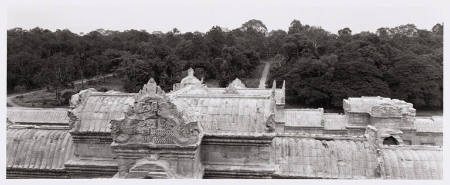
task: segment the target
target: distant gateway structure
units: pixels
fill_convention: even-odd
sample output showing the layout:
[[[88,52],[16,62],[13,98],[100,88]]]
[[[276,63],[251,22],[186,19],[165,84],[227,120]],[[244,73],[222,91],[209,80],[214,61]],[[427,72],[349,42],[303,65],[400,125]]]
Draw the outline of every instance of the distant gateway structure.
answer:
[[[225,88],[209,88],[194,76],[194,71],[189,69],[187,77],[173,87],[173,91],[166,93],[151,79],[138,93],[98,92],[93,89],[84,90],[72,97],[70,109],[8,108],[7,121],[7,178],[310,178],[333,179],[442,179],[442,117],[417,117],[412,104],[400,100],[378,97],[349,98],[344,100],[343,107],[345,114],[325,113],[323,109],[285,109],[285,83],[279,90],[274,82],[272,88],[247,88],[238,78]]]

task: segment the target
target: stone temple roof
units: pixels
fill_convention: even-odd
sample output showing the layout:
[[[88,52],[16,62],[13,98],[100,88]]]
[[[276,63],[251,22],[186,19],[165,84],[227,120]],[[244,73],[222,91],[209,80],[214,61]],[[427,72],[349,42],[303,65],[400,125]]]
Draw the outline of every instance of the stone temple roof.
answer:
[[[370,134],[359,136],[343,136],[327,134],[277,132],[267,133],[267,123],[272,124],[274,113],[276,122],[283,122],[286,127],[321,127],[325,130],[345,130],[348,125],[348,115],[325,113],[323,109],[285,109],[275,105],[284,104],[284,88],[261,89],[247,88],[237,80],[227,88],[210,88],[194,80],[195,84],[183,87],[166,94],[159,89],[157,94],[176,105],[177,113],[189,115],[187,120],[200,123],[206,136],[213,136],[251,139],[261,137],[273,138],[269,151],[257,151],[262,153],[269,152],[276,165],[275,176],[286,178],[378,178],[395,179],[442,179],[442,151],[440,147],[410,145],[380,146],[370,142]],[[62,109],[8,108],[8,120],[15,125],[7,127],[7,173],[16,173],[17,177],[22,173],[37,171],[36,173],[44,171],[64,173],[64,163],[74,158],[74,146],[71,135],[79,133],[110,135],[110,120],[121,120],[133,106],[139,107],[134,101],[153,97],[149,93],[154,92],[153,86],[146,85],[139,93],[99,92],[88,92],[78,95],[72,110]],[[411,104],[399,100],[377,97],[364,97],[344,99],[344,109],[346,113],[372,113],[374,108],[386,106],[392,110],[402,110],[399,114],[411,116],[416,114]],[[442,117],[414,117],[407,118],[414,121],[416,132],[442,133]],[[69,120],[76,121],[72,129],[61,129],[60,124],[69,125]],[[46,127],[27,127],[32,124],[48,126]],[[145,103],[141,108],[149,105]]]
[[[120,93],[112,94],[96,92],[93,93],[84,100],[79,107],[74,110],[75,113],[80,120],[80,124],[76,124],[76,126],[74,129],[75,132],[88,132],[105,133],[109,133],[110,129],[109,125],[111,120],[123,118],[125,113],[128,109],[134,102],[134,93]]]
[[[265,123],[271,112],[271,100],[267,97],[239,96],[230,95],[227,99],[220,96],[199,96],[195,97],[185,96],[180,96],[173,99],[172,102],[177,105],[178,109],[194,116],[194,119],[200,123],[205,131],[206,132],[251,132],[259,132],[264,131]]]
[[[347,140],[332,140],[328,141],[309,138],[281,137],[275,137],[273,143],[276,152],[274,157],[275,163],[280,165],[279,176],[284,177],[320,178],[375,178],[375,172],[377,161],[375,152],[369,150],[366,143],[363,141]]]
[[[46,108],[26,108],[22,107],[18,108],[14,107],[7,107],[7,116],[8,120],[14,123],[19,124],[25,124],[48,125],[68,125],[69,121],[67,114],[68,109],[58,108],[54,108],[50,109]]]
[[[273,143],[275,164],[279,165],[279,169],[275,174],[281,177],[292,178],[327,178],[354,179],[377,178],[377,173],[380,173],[382,179],[442,179],[443,173],[442,169],[443,161],[443,154],[441,148],[429,146],[385,146],[381,147],[379,155],[375,150],[371,150],[367,140],[360,140],[348,138],[344,139],[337,138],[329,140],[323,140],[305,137],[297,137],[278,137],[274,138]],[[377,172],[377,168],[381,168],[381,172]]]
[[[63,130],[33,129],[8,129],[7,134],[7,169],[18,169],[52,171],[63,170],[65,162],[74,157],[74,146],[72,142],[72,138],[67,129]]]
[[[381,150],[381,154],[384,161],[384,178],[389,179],[442,179],[443,175],[443,154],[441,149],[435,149],[435,147],[432,149],[426,149],[426,147],[421,148],[407,147],[402,148],[400,147],[393,147],[387,148]]]

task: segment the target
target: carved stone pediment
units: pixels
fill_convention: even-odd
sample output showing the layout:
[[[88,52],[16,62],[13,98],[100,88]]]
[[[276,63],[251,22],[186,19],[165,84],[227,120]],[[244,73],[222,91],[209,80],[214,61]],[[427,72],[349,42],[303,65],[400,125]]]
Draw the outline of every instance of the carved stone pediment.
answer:
[[[151,79],[136,96],[136,101],[131,109],[125,114],[125,118],[111,121],[111,132],[114,142],[120,144],[140,144],[157,145],[164,144],[184,146],[199,144],[202,136],[202,132],[201,128],[197,122],[192,122],[188,123],[183,117],[182,113],[178,111],[175,105],[169,101],[162,89]]]
[[[385,104],[382,104],[372,107],[370,115],[374,117],[402,117],[402,111],[401,107],[393,105],[394,104],[383,103]]]

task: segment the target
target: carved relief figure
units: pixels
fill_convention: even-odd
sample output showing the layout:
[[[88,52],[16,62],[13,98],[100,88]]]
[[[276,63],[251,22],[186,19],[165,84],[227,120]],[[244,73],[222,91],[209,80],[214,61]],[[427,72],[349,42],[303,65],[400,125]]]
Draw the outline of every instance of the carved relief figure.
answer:
[[[377,117],[401,117],[402,115],[401,108],[397,106],[390,104],[385,103],[383,104],[382,104],[372,107],[371,114],[372,116]]]

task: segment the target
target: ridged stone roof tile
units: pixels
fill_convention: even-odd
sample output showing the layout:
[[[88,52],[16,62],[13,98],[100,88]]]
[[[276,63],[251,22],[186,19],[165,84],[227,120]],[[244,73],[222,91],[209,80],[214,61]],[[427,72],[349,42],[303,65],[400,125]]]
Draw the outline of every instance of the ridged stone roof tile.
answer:
[[[117,95],[99,94],[100,93],[89,96],[86,101],[82,106],[78,115],[81,121],[79,126],[77,129],[78,132],[94,132],[105,133],[110,132],[109,124],[111,120],[115,119],[119,119],[123,117],[128,108],[133,104],[134,100],[133,94],[121,94]]]
[[[265,130],[265,123],[271,112],[270,105],[271,107],[271,102],[269,98],[241,97],[238,96],[225,98],[219,96],[217,97],[212,96],[210,97],[185,97],[181,96],[173,100],[173,103],[177,105],[178,109],[192,115],[192,119],[198,121],[206,132],[260,132]]]
[[[382,155],[384,163],[384,170],[386,179],[442,179],[443,174],[442,170],[443,166],[443,159],[442,150],[410,149],[412,148],[394,148],[390,149],[382,149]]]
[[[363,141],[343,140],[333,140],[329,141],[325,140],[318,140],[311,138],[283,137],[276,137],[273,142],[273,150],[275,153],[275,163],[281,166],[277,174],[284,177],[313,178],[375,178],[376,160],[376,154],[368,149],[365,145]]]
[[[74,148],[71,136],[67,130],[56,130],[34,129],[8,129],[7,134],[7,169],[14,169],[37,170],[63,170],[65,162],[74,157]]]
[[[67,124],[69,123],[69,119],[67,115],[68,109],[58,108],[51,109],[49,108],[24,108],[8,107],[7,110],[7,116],[8,120],[16,123],[23,124]]]

